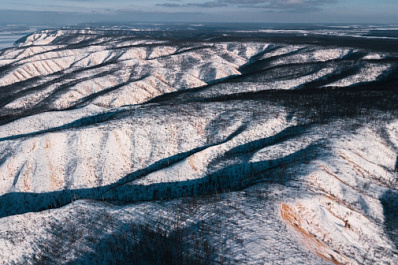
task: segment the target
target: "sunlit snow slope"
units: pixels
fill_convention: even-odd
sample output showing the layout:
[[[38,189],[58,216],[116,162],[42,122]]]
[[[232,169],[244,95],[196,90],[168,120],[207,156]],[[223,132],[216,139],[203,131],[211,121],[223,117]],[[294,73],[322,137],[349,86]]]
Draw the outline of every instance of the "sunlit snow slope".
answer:
[[[20,40],[17,47],[0,50],[0,264],[356,264],[398,264],[398,53],[390,49],[394,41],[350,39],[287,38],[278,36],[205,33],[195,35],[185,32],[140,32],[121,30],[42,30]]]

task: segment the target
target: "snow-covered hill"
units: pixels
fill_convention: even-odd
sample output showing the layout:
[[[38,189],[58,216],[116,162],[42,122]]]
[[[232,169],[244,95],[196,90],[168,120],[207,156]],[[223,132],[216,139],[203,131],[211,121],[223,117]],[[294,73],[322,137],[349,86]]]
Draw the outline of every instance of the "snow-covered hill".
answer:
[[[381,49],[374,40],[374,49],[364,48],[359,44],[342,46],[340,41],[316,45],[314,39],[293,43],[257,37],[246,40],[238,37],[190,37],[149,34],[134,31],[78,30],[63,29],[37,32],[19,41],[18,47],[0,50],[0,263],[9,264],[122,264],[188,264],[398,264],[398,93],[398,54]]]

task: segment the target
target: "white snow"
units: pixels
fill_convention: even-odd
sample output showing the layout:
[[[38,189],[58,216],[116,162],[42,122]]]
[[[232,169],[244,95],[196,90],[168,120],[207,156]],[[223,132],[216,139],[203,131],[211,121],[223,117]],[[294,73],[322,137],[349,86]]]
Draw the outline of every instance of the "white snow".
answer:
[[[398,120],[387,115],[377,123],[364,123],[354,129],[350,120],[334,119],[324,124],[310,124],[289,106],[282,103],[241,97],[225,100],[205,101],[206,97],[267,90],[291,90],[315,80],[325,79],[337,70],[339,60],[351,51],[346,49],[250,42],[246,43],[230,42],[211,45],[205,42],[182,47],[162,41],[148,39],[116,42],[117,37],[96,37],[96,30],[48,30],[33,34],[17,47],[6,51],[0,57],[0,65],[12,65],[0,77],[0,88],[5,97],[1,107],[3,120],[0,128],[0,263],[9,264],[30,262],[38,257],[48,255],[54,263],[73,262],[90,257],[93,265],[97,260],[94,254],[113,255],[109,247],[102,253],[96,253],[97,247],[114,236],[120,239],[143,240],[142,228],[162,231],[170,241],[173,233],[185,229],[189,232],[183,244],[190,255],[194,255],[198,238],[216,248],[215,260],[229,264],[262,264],[265,260],[271,264],[328,264],[335,261],[345,264],[396,264],[398,260],[396,246],[385,229],[386,215],[382,199],[385,193],[397,191],[396,169],[398,146]],[[266,76],[270,70],[264,69],[264,81],[246,79],[210,85],[217,80],[234,77],[245,78],[239,70],[242,65],[253,63],[255,54],[269,63],[266,67],[288,67],[292,64],[326,64],[308,74]],[[326,86],[348,86],[376,80],[391,70],[394,64],[379,62],[389,54],[368,53],[358,74],[351,75]],[[59,36],[80,35],[70,43],[92,40],[96,45],[67,50],[62,44],[53,45]],[[170,92],[187,92],[187,102],[180,101],[179,94],[171,100],[147,103],[152,99]],[[221,183],[218,191],[206,186],[209,180]],[[190,95],[200,100],[190,102]]]

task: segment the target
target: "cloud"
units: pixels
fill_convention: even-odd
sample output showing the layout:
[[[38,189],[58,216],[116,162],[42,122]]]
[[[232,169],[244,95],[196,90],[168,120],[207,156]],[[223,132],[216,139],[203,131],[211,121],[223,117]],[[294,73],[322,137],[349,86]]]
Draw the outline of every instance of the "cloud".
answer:
[[[213,2],[197,3],[188,3],[187,6],[200,7],[207,8],[224,7],[228,6],[228,4],[221,1],[211,1]]]
[[[160,4],[156,4],[156,6],[168,7],[173,8],[177,7],[181,7],[181,4],[171,3],[162,3]]]
[[[310,12],[317,11],[321,10],[321,7],[328,4],[337,3],[337,0],[216,0],[202,3],[198,2],[193,2],[185,4],[167,3],[158,4],[156,5],[170,8],[187,7],[192,7],[215,8],[222,7],[233,6],[241,8],[260,8],[272,12]]]
[[[113,23],[150,22],[195,22],[199,21],[220,22],[224,21],[226,19],[223,15],[215,16],[201,12],[172,12],[150,11],[130,10],[126,9],[118,10],[112,10],[112,12],[105,13],[79,12],[46,11],[9,10],[0,9],[0,25],[19,24],[52,27],[75,25],[81,23]]]
[[[261,8],[269,12],[313,12],[322,10],[322,6],[326,4],[335,3],[335,0],[264,0],[258,0],[260,1],[253,0],[249,0],[248,3],[238,5],[241,8]],[[236,0],[222,0],[224,1],[237,2]]]
[[[209,2],[199,3],[194,2],[185,4],[169,3],[160,3],[155,5],[165,7],[171,8],[184,7],[193,7],[208,8],[225,7],[229,5],[228,3],[224,3],[223,1],[207,1]]]

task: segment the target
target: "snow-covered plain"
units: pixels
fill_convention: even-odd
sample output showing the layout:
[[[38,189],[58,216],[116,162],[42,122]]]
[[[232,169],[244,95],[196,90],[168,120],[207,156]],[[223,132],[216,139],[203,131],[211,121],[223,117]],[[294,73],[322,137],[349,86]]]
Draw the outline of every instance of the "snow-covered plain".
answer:
[[[135,35],[134,31],[118,33],[86,29],[82,30],[47,30],[32,34],[12,48],[0,51],[0,264],[7,264],[160,264],[398,264],[398,158],[397,53],[357,48],[299,44],[272,43],[259,39],[251,41],[184,39]]]

